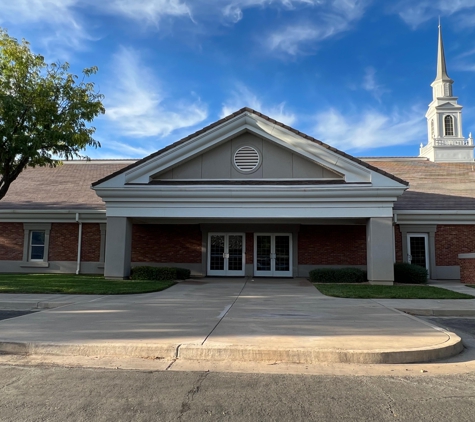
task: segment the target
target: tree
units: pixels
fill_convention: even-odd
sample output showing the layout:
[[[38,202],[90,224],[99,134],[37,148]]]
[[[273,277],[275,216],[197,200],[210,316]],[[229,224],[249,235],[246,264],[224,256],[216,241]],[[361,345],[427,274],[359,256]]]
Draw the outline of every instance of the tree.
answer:
[[[87,78],[96,73],[97,67],[86,68],[82,72],[82,78],[68,72],[69,64],[53,63],[48,65],[42,56],[31,51],[29,43],[25,40],[20,43],[14,38],[10,37],[6,31],[0,28],[0,200],[5,196],[11,184],[27,166],[47,166],[54,167],[61,164],[61,159],[86,158],[80,154],[87,146],[100,147],[100,143],[92,138],[96,128],[86,125],[97,116],[106,112],[102,103],[103,95],[95,91],[95,83],[87,82]]]

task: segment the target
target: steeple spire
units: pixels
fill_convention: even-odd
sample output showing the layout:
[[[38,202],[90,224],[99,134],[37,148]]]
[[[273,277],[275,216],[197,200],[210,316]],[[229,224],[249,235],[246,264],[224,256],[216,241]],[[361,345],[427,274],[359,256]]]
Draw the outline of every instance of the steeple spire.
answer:
[[[451,78],[449,77],[447,73],[445,56],[441,26],[439,18],[438,35],[438,45],[437,68],[437,73],[435,81],[441,80],[445,81],[449,81],[453,82]]]

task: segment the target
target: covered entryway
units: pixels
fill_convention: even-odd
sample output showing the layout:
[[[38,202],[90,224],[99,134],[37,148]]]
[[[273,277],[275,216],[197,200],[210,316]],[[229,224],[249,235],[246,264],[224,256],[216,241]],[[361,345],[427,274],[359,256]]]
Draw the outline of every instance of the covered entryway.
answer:
[[[209,233],[208,246],[207,273],[212,276],[245,276],[245,235],[242,233]]]
[[[254,237],[254,275],[258,277],[260,276],[281,277],[292,277],[292,234],[280,234],[256,233]]]

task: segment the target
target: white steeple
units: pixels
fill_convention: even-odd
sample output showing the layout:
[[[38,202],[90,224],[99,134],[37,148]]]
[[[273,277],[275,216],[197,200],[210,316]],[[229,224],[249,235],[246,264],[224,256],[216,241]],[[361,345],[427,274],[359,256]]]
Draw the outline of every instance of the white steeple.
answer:
[[[426,157],[432,161],[445,162],[464,162],[473,161],[473,138],[464,139],[462,132],[462,106],[457,103],[458,98],[453,96],[452,86],[454,81],[449,77],[447,71],[441,26],[439,22],[437,65],[437,72],[435,80],[431,84],[433,91],[433,99],[426,114],[428,129],[428,144],[425,146],[421,146],[419,156]]]

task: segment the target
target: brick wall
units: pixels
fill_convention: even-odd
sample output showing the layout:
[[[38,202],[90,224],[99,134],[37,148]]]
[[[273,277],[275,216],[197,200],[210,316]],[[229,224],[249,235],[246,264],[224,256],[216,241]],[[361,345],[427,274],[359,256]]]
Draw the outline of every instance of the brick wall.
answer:
[[[254,233],[246,233],[246,264],[253,264],[254,244]]]
[[[77,257],[78,237],[79,227],[78,223],[52,223],[51,228],[49,246],[49,254],[48,261],[77,261]]]
[[[148,225],[134,224],[132,232],[132,262],[178,263],[201,263],[202,259],[202,234],[199,225]]]
[[[403,262],[402,243],[402,233],[401,233],[399,225],[394,226],[395,234],[395,246],[396,258],[396,262]]]
[[[21,261],[23,258],[23,248],[24,232],[22,223],[0,223],[0,260],[12,260]]]
[[[460,266],[460,280],[462,283],[469,284],[475,284],[475,259],[473,258],[465,258],[463,259],[458,259]]]
[[[81,262],[98,262],[100,259],[100,253],[101,239],[100,224],[83,223],[82,232],[82,241]]]
[[[317,225],[312,226],[302,225],[300,229],[298,241],[298,263],[302,265],[366,265],[366,226],[355,226]]]
[[[459,265],[458,254],[463,253],[471,253],[475,252],[475,225],[438,225],[435,235],[436,263],[437,266],[454,266]]]

